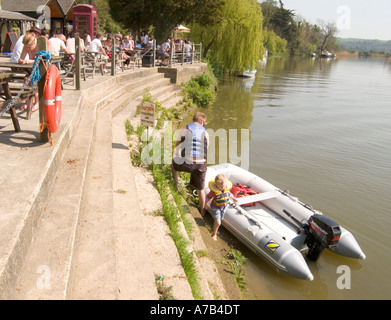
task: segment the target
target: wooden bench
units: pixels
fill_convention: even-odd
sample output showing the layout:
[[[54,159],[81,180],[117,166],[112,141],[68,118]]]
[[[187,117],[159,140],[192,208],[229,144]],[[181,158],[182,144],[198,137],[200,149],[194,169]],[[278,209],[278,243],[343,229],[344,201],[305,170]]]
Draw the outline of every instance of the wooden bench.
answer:
[[[133,61],[133,69],[135,69],[136,64],[136,62],[139,69],[142,63],[141,51],[137,50],[133,53],[135,54],[131,57],[130,56],[130,61]]]
[[[7,100],[4,102],[0,108],[0,113],[3,114],[3,112],[7,107],[11,101],[12,97],[9,87],[8,82],[12,79],[13,75],[12,73],[7,73],[4,72],[0,73],[0,83],[2,86],[5,95]],[[15,131],[20,132],[21,131],[19,121],[16,112],[15,104],[9,110]]]
[[[72,80],[72,85],[75,85],[75,69],[76,65],[75,60],[75,56],[71,54],[65,54],[64,57],[62,69],[60,70],[61,86],[63,90],[63,87],[64,83],[71,82]],[[85,75],[84,73],[84,80],[86,80]]]
[[[85,51],[83,57],[82,66],[84,66],[82,70],[84,77],[85,80],[86,76],[86,70],[91,68],[92,72],[92,78],[94,78],[95,70],[100,70],[100,71],[103,76],[104,72],[103,66],[108,62],[104,60],[102,52],[93,52]]]
[[[123,58],[123,53],[125,53],[121,50],[122,51],[116,51],[115,53],[115,57],[116,67],[119,67],[122,71],[123,72],[125,68],[125,65],[126,59]]]
[[[27,109],[26,118],[27,120],[31,118],[33,103],[33,99],[37,93],[37,89],[29,86],[28,85],[20,95],[15,104],[20,104],[20,102],[28,103],[27,104]],[[13,80],[8,83],[9,90],[11,94],[12,97],[17,95],[21,90],[23,86],[23,82],[19,81],[15,81],[15,76],[11,79]],[[8,99],[7,97],[4,98]],[[34,102],[37,103],[38,101]]]

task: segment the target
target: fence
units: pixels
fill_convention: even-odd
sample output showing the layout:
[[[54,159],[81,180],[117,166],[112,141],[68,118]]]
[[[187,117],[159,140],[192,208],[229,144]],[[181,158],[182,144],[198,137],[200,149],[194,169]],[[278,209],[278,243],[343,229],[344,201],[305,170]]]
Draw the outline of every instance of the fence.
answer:
[[[180,50],[175,50],[173,44],[170,48],[169,57],[169,63],[168,67],[172,67],[178,65],[191,64],[201,62],[202,53],[202,44],[192,44],[191,49],[186,51],[184,45],[181,46]],[[159,54],[159,50],[156,45],[156,41],[153,39],[152,47],[147,49],[135,50],[134,56],[128,58],[136,65],[146,67],[155,67],[160,63],[161,65],[161,58]],[[85,54],[80,51],[80,37],[75,37],[75,47],[76,51],[75,56],[75,60],[71,67],[74,72],[75,89],[80,91],[81,75],[86,81],[86,67],[84,58]],[[122,71],[124,60],[118,52],[116,52],[113,45],[111,53],[111,59],[107,61],[111,63],[111,75],[115,75],[117,72],[117,65],[122,62]],[[97,65],[98,69],[103,65],[103,61],[93,62]],[[91,72],[95,73],[95,67],[93,67]]]

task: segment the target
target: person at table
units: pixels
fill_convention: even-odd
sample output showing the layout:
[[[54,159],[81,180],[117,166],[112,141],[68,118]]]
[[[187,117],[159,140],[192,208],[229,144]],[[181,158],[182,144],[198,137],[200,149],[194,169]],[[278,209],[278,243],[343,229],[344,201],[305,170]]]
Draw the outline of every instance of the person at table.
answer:
[[[58,35],[53,35],[53,37],[48,40],[49,44],[49,51],[52,56],[58,56],[60,55],[60,51],[62,51],[68,54],[71,52],[66,48],[65,42],[66,40],[65,35],[61,34]]]
[[[32,64],[36,61],[28,57],[35,57],[35,54],[37,50],[37,45],[34,33],[33,32],[29,32],[25,34],[22,41],[23,45],[23,48],[19,58],[18,61],[19,64]],[[34,104],[31,110],[32,112],[37,111],[39,107],[38,93],[37,90],[33,96],[29,95],[27,99],[25,104],[20,108],[20,110],[24,110],[26,109],[28,104],[29,104],[30,99],[33,99],[34,103]],[[27,80],[27,76],[26,75],[25,80],[26,81]]]
[[[73,35],[73,37],[66,40],[66,47],[68,51],[72,54],[75,54],[76,51],[75,46],[75,37],[77,36],[80,38],[80,51],[83,52],[85,49],[84,40],[81,38],[80,37],[80,34],[77,32],[76,31]]]
[[[19,58],[18,61],[19,64],[33,64],[35,61],[35,54],[37,50],[37,46],[36,39],[34,33],[29,32],[24,35],[22,40],[23,48]],[[31,56],[34,59],[30,59]]]
[[[134,41],[133,41],[131,36],[127,35],[125,35],[123,40],[122,43],[122,47],[126,54],[127,53],[130,57],[132,54],[133,49],[134,51]]]
[[[105,39],[103,45],[105,49],[105,50],[110,58],[111,58],[111,50],[113,43],[112,38],[110,34],[107,34],[106,37],[106,41]]]
[[[125,65],[129,67],[130,61],[130,57],[132,57],[134,52],[134,42],[129,35],[125,35],[122,42],[122,50],[124,51],[125,61]]]
[[[146,48],[148,44],[148,35],[146,31],[142,31],[141,34],[141,44],[143,48]]]
[[[22,52],[24,46],[23,41],[23,39],[25,35],[21,35],[23,36],[20,36],[15,45],[14,48],[12,55],[10,57],[10,62],[13,63],[19,63],[19,59]],[[28,33],[32,33],[35,37],[35,39],[39,37],[41,34],[41,29],[38,28],[34,26],[29,30],[28,30],[26,34]],[[28,55],[24,60],[29,58]],[[34,56],[31,58],[35,58],[35,56]]]
[[[86,31],[85,34],[85,39],[84,43],[85,41],[85,45],[88,49],[88,47],[91,43],[91,37],[89,33],[89,32]]]
[[[99,34],[97,34],[95,39],[92,41],[88,47],[88,51],[91,52],[102,52],[103,54],[104,64],[104,68],[103,72],[105,73],[109,72],[106,69],[107,62],[108,58],[108,56],[102,44],[101,39],[102,41],[102,36]]]

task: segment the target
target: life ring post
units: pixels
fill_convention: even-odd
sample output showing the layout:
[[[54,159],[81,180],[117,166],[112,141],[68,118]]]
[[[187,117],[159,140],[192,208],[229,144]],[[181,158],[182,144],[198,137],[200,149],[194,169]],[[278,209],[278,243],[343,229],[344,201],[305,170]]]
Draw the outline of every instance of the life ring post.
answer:
[[[38,83],[38,87],[39,109],[39,122],[41,127],[40,130],[40,141],[47,142],[51,139],[51,135],[48,131],[45,121],[44,100],[44,90],[47,70],[49,62],[45,61],[41,61],[39,65],[39,72],[41,77]],[[37,38],[37,51],[48,51],[48,42],[46,37],[41,36]]]

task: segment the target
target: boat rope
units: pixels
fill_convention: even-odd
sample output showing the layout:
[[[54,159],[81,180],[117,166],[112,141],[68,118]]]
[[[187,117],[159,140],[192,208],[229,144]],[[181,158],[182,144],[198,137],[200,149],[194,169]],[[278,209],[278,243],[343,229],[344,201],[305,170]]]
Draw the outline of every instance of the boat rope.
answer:
[[[40,81],[39,66],[39,62],[42,61],[47,61],[43,59],[50,59],[50,55],[49,52],[44,51],[40,51],[36,53],[37,56],[34,62],[33,66],[32,71],[26,81],[24,82],[22,87],[20,91],[8,102],[6,107],[1,111],[0,117],[2,117],[4,113],[8,112],[17,102],[27,86],[29,86],[34,87],[39,79]]]
[[[39,66],[40,61],[45,62],[45,61],[49,61],[51,58],[51,56],[49,52],[47,51],[43,51],[43,50],[36,53],[36,58],[34,62],[32,74],[33,75],[31,81],[31,86],[35,86],[36,85],[39,80],[40,82],[41,77],[38,66]],[[47,72],[47,69],[46,64],[44,64],[46,70]]]
[[[39,71],[39,66],[41,61],[43,62],[47,61],[51,59],[50,53],[45,51],[40,51],[36,53],[36,58],[34,62],[32,70],[29,76],[23,84],[21,89],[12,99],[8,100],[7,106],[1,111],[0,117],[2,117],[4,113],[8,112],[17,102],[27,86],[35,87],[37,83],[41,78]],[[45,119],[43,119],[43,123],[39,123],[39,131],[42,132],[44,127]],[[48,132],[48,139],[51,145],[52,145],[51,137]],[[47,72],[46,64],[44,62],[44,66]],[[45,84],[46,86],[46,81]]]

